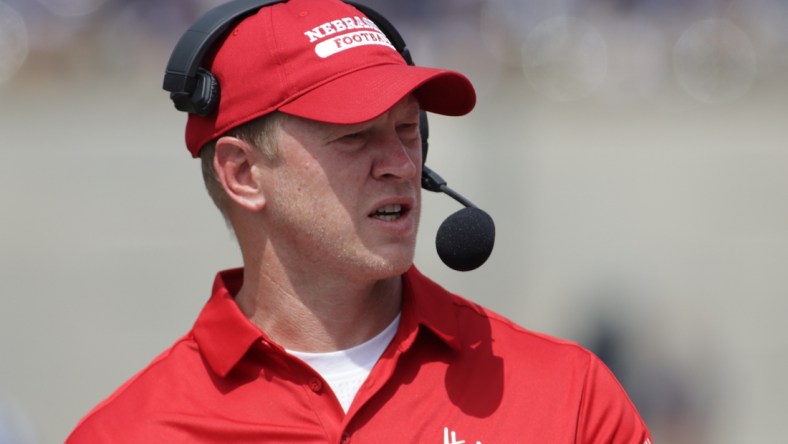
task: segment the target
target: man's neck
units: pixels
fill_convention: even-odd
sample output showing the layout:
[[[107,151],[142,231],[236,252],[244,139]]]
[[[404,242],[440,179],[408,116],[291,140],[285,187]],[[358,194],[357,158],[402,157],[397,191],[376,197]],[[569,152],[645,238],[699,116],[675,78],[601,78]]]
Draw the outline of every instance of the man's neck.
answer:
[[[402,295],[402,281],[400,276],[368,283],[330,279],[321,279],[314,274],[302,279],[292,276],[272,275],[259,269],[246,267],[243,286],[236,297],[237,303],[246,316],[278,344],[288,349],[309,352],[324,352],[346,349],[364,342],[373,337],[389,325],[400,311]]]

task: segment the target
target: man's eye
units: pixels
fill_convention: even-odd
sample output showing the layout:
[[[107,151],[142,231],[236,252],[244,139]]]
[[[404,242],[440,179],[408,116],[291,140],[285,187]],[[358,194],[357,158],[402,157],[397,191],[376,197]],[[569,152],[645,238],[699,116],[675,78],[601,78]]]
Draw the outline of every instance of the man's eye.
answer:
[[[398,127],[400,131],[406,132],[410,131],[414,131],[418,130],[419,126],[418,123],[410,123],[406,124],[403,124]]]
[[[350,133],[342,136],[337,140],[344,142],[354,142],[363,140],[366,136],[366,132],[356,132],[354,133]]]
[[[419,123],[411,123],[409,124],[403,124],[398,126],[397,130],[401,138],[406,139],[411,139],[419,137]]]

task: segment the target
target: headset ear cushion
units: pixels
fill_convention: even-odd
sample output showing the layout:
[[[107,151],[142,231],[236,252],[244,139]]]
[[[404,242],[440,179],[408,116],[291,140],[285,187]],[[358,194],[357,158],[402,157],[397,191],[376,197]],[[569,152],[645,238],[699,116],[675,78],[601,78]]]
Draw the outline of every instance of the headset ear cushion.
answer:
[[[201,116],[207,116],[213,112],[219,103],[220,91],[219,83],[213,74],[209,71],[199,67],[196,74],[197,80],[196,88],[192,96],[193,112]]]

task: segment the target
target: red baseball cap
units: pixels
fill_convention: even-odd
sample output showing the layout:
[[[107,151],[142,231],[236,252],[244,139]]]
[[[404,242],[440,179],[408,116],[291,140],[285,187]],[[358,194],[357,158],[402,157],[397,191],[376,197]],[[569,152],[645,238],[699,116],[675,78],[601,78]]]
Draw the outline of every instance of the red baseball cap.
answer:
[[[219,82],[221,94],[217,110],[207,117],[189,114],[186,130],[186,145],[195,158],[204,145],[235,127],[276,110],[311,120],[340,124],[360,123],[378,117],[408,94],[413,93],[423,110],[450,116],[464,115],[472,110],[476,101],[474,88],[466,77],[454,71],[408,65],[379,28],[356,8],[339,0],[292,0],[262,8],[255,14],[241,21],[228,35],[218,48],[208,67]]]

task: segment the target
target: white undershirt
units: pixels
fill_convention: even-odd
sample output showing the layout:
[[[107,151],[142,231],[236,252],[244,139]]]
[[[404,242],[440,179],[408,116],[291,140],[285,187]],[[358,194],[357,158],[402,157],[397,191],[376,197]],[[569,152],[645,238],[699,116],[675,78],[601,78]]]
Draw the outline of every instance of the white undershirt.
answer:
[[[292,355],[302,360],[315,370],[329,385],[336,396],[345,412],[347,412],[357,392],[388,345],[392,340],[397,330],[400,319],[399,313],[391,324],[376,336],[361,344],[345,350],[322,353],[312,353],[287,350]]]

